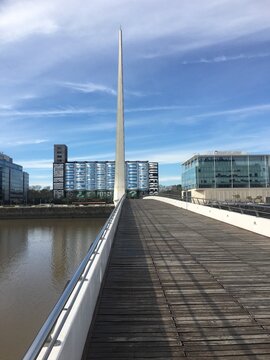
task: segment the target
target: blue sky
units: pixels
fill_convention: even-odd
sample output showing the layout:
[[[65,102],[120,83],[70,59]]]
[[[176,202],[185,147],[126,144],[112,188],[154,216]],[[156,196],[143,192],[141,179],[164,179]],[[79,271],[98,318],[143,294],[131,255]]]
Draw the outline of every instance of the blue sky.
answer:
[[[121,23],[123,31],[126,145],[126,159],[158,161],[160,165],[160,183],[167,185],[181,182],[180,164],[195,153],[201,153],[218,150],[239,150],[251,153],[269,153],[270,121],[270,11],[269,0],[169,0],[113,0],[86,1],[78,0],[10,0],[0,2],[0,119],[1,123],[0,140],[0,150],[10,156],[30,173],[30,185],[52,185],[53,143],[64,143],[69,146],[69,160],[114,160],[115,140],[118,29]]]

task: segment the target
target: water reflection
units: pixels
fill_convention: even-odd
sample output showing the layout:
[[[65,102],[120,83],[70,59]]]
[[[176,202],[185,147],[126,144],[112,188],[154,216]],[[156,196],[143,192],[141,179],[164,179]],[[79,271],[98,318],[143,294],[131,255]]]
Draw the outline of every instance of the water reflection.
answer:
[[[16,258],[22,254],[27,248],[27,229],[22,222],[20,229],[16,228],[12,228],[12,224],[7,221],[1,221],[0,236],[0,277],[4,275],[4,273],[9,273],[9,268],[13,266],[14,262],[16,262]]]
[[[95,238],[96,234],[96,229],[88,226],[84,226],[84,220],[80,225],[76,227],[71,224],[67,223],[65,227],[54,226],[52,230],[53,232],[52,237],[53,241],[52,252],[52,258],[51,265],[53,285],[58,289],[59,285],[63,286],[63,279],[67,279],[69,280],[72,275],[77,264],[79,264],[81,260],[81,254],[86,254],[89,248],[90,244],[86,239],[92,238],[91,239]],[[79,225],[80,220],[78,220],[78,225]]]
[[[67,281],[69,280],[105,221],[105,219],[67,219],[55,220],[44,219],[40,220],[18,220],[0,221],[0,314],[1,318],[0,339],[0,359],[11,360],[20,359],[60,295]]]

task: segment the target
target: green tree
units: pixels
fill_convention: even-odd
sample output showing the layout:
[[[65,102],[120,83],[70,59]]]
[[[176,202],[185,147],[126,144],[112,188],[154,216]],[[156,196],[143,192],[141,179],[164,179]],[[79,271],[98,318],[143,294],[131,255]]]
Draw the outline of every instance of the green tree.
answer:
[[[30,188],[28,192],[28,196],[27,203],[30,204],[50,203],[53,201],[53,193],[51,189],[47,187],[46,188],[42,188],[39,190],[33,189],[35,188]]]

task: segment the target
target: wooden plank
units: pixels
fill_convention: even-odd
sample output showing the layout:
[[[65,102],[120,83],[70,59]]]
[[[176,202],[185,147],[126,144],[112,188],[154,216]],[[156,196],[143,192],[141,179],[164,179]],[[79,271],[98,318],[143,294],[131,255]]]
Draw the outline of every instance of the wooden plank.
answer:
[[[270,359],[270,239],[166,204],[154,201],[126,200],[114,242],[109,266],[106,275],[94,323],[86,344],[83,359],[156,359],[161,360],[190,358],[195,359]]]

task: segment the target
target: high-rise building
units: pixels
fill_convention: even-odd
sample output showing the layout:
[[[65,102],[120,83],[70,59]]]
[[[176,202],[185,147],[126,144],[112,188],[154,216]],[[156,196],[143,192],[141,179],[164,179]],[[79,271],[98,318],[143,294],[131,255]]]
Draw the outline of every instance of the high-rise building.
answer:
[[[56,144],[58,145],[54,145],[54,163],[65,163],[67,162],[68,154],[68,149],[66,145],[62,144]]]
[[[14,163],[12,158],[0,152],[0,204],[18,204],[23,203],[27,201],[27,194],[29,187],[29,176],[27,172],[23,172],[23,167]]]
[[[68,156],[68,149],[66,145],[62,144],[57,144],[55,145],[54,146],[54,154],[53,175],[53,188],[54,198],[59,199],[64,197],[65,185],[65,163],[67,162]]]
[[[216,152],[205,155],[195,155],[191,158],[183,163],[182,168],[182,182],[183,196],[188,198],[193,197],[208,199],[225,200],[237,199],[241,200],[261,198],[264,202],[270,200],[270,155],[251,155],[240,152]]]
[[[88,197],[91,192],[102,194],[109,191],[112,195],[114,189],[115,169],[115,161],[69,161],[66,155],[63,159],[67,162],[54,162],[53,169],[54,198],[58,199],[63,197],[70,196],[76,192],[80,194],[81,197]],[[128,193],[135,196],[142,194],[147,194],[154,195],[158,194],[158,163],[146,161],[125,161],[125,168],[126,177],[125,182],[125,187]],[[55,145],[54,152],[59,151],[59,146],[65,146],[65,150],[67,155],[67,148],[66,145]],[[57,155],[53,157],[57,160]]]

